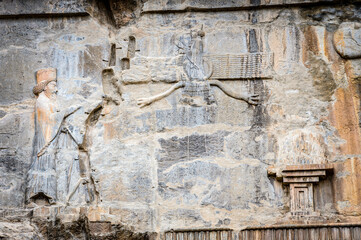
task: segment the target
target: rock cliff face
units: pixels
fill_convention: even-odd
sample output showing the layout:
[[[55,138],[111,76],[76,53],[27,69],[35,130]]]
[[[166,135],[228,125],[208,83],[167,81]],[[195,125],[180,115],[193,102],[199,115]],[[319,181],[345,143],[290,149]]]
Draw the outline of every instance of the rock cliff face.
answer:
[[[337,239],[360,239],[361,228],[361,8],[358,1],[239,0],[233,1],[200,1],[132,0],[78,1],[64,0],[18,1],[2,0],[0,7],[0,238],[13,239],[260,239],[295,239],[306,235],[310,237],[327,236]]]

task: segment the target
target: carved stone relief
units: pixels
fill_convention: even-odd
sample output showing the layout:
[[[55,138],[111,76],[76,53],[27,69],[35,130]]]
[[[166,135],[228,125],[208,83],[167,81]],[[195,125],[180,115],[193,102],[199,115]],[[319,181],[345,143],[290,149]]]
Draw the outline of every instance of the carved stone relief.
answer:
[[[171,83],[176,82],[173,86],[167,90],[151,97],[139,98],[136,103],[142,108],[152,103],[168,96],[178,89],[182,89],[180,103],[193,106],[215,105],[216,101],[211,86],[216,86],[227,95],[233,98],[245,101],[250,104],[255,105],[259,104],[260,98],[258,94],[243,92],[236,92],[219,80],[253,80],[271,78],[271,73],[273,65],[273,53],[253,53],[234,55],[205,55],[204,50],[204,39],[205,33],[203,27],[199,30],[191,30],[189,35],[181,36],[176,45],[178,49],[179,55],[173,58],[144,58],[135,56],[136,46],[136,41],[134,36],[129,37],[126,53],[116,59],[121,58],[119,65],[121,69],[117,66],[103,70],[103,85],[105,97],[118,105],[121,99],[122,85],[127,84],[145,83],[153,81],[159,81]],[[113,54],[115,48],[113,45],[111,51]]]
[[[57,97],[57,88],[56,69],[50,68],[37,71],[37,84],[32,91],[36,95],[35,118],[35,130],[34,147],[32,163],[28,175],[27,198],[28,203],[33,202],[37,204],[51,204],[60,203],[67,204],[73,199],[79,202],[88,202],[94,200],[95,188],[88,184],[93,181],[90,179],[88,159],[84,157],[84,145],[82,140],[81,143],[72,131],[71,122],[68,121],[68,117],[73,114],[81,108],[81,106],[73,106],[63,110],[58,110]]]
[[[157,95],[147,98],[142,98],[137,101],[141,108],[169,95],[177,89],[182,88],[182,97],[181,102],[194,106],[209,105],[216,103],[210,86],[216,86],[227,95],[234,98],[248,102],[250,104],[257,105],[259,102],[259,95],[242,92],[238,93],[233,91],[225,84],[217,80],[210,80],[208,79],[227,78],[242,78],[237,76],[231,71],[235,68],[244,67],[240,70],[243,74],[251,74],[255,79],[259,74],[261,67],[256,68],[256,61],[261,61],[260,55],[255,58],[251,58],[251,62],[247,61],[246,58],[239,58],[243,61],[229,63],[229,57],[224,61],[216,61],[223,58],[218,57],[207,59],[204,56],[204,51],[203,40],[205,33],[202,29],[198,31],[192,30],[190,33],[190,39],[187,43],[185,38],[181,38],[177,46],[180,52],[183,56],[183,67],[186,74],[185,81],[179,82],[166,91]],[[204,98],[200,100],[196,98],[196,96]],[[226,64],[226,66],[222,66],[222,64]],[[248,66],[251,69],[248,71]],[[215,73],[214,77],[211,76]]]
[[[231,55],[211,55],[205,56],[208,61],[212,64],[211,68],[213,71],[209,79],[225,79],[229,80],[234,79],[253,79],[272,78],[271,72],[273,65],[273,53],[247,53],[249,54]]]
[[[117,105],[119,105],[122,99],[122,94],[123,90],[122,89],[122,85],[120,81],[120,77],[119,76],[115,76],[115,73],[113,68],[108,68],[103,70],[102,75],[102,83],[104,95],[104,100],[113,102]]]
[[[277,179],[283,182],[283,185],[289,186],[290,202],[290,216],[318,216],[319,214],[316,210],[314,206],[314,185],[323,179],[328,175],[332,174],[333,170],[333,166],[330,164],[307,164],[303,165],[289,165],[279,172],[272,167],[268,169],[268,176],[276,176]]]

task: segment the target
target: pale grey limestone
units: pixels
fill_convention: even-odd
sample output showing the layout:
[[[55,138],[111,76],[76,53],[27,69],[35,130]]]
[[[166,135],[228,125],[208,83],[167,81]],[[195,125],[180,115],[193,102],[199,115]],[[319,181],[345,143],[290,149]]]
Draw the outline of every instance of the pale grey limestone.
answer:
[[[86,228],[88,222],[112,223],[114,235],[118,226],[123,232],[140,232],[136,239],[151,239],[151,233],[159,234],[152,239],[161,239],[163,233],[172,229],[207,228],[233,228],[234,239],[244,227],[293,222],[287,218],[289,194],[266,170],[271,166],[335,163],[338,171],[351,174],[339,174],[337,179],[329,177],[315,187],[315,208],[320,209],[321,216],[313,221],[359,221],[360,209],[360,198],[357,191],[360,161],[360,81],[361,71],[357,45],[359,10],[356,5],[324,5],[317,0],[315,5],[307,5],[310,1],[286,1],[287,7],[280,1],[156,1],[136,1],[135,5],[130,1],[89,1],[89,8],[84,8],[83,1],[44,1],[41,6],[20,5],[20,1],[1,1],[8,6],[0,8],[0,14],[35,14],[30,17],[0,19],[0,181],[0,209],[30,209],[34,216],[20,216],[34,220],[30,225],[24,222],[24,231],[50,239],[60,232],[66,237],[71,233],[82,238],[92,236]],[[72,135],[69,148],[60,143],[48,154],[56,160],[56,198],[51,206],[42,206],[41,202],[26,205],[27,179],[31,173],[32,157],[37,150],[36,99],[31,90],[36,83],[35,71],[50,67],[57,68],[57,100],[60,110],[81,106],[65,120],[68,130],[63,130],[60,142],[69,130]],[[265,74],[253,74],[256,70],[244,70],[244,74],[221,73],[212,79],[211,68],[206,59],[215,55],[218,72],[238,69],[240,63],[228,64],[227,60],[254,59],[246,67],[258,69],[263,59],[260,55],[272,57]],[[68,203],[66,198],[76,186],[81,175],[85,180]],[[62,14],[58,17],[34,16],[42,12]],[[66,175],[72,162],[74,166],[71,180]],[[182,50],[178,45],[181,39],[189,47]],[[34,225],[53,230],[45,234]],[[123,235],[118,239],[130,239],[129,235]],[[86,10],[87,16],[75,15]],[[19,239],[24,236],[14,230]],[[10,221],[8,215],[1,220]]]

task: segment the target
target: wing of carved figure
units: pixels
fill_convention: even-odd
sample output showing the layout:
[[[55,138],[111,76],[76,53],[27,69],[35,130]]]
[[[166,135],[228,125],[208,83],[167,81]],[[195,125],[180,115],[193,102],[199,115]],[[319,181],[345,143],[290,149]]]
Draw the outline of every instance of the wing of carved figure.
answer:
[[[174,84],[171,88],[164,92],[154,96],[147,98],[141,98],[137,100],[137,104],[141,107],[147,106],[148,105],[163,98],[168,96],[169,95],[177,89],[183,87],[184,87],[184,82],[179,82],[175,84]]]
[[[246,92],[235,92],[229,87],[222,83],[221,81],[217,80],[211,80],[209,81],[210,85],[216,86],[224,92],[224,93],[233,98],[245,101],[250,104],[254,105],[258,105],[260,100],[260,98],[258,94],[250,94]]]

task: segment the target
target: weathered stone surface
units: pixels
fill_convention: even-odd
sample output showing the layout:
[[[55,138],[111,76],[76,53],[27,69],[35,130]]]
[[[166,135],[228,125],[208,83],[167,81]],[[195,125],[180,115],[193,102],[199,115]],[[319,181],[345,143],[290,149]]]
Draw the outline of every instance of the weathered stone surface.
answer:
[[[25,190],[24,181],[26,178],[26,173],[30,163],[25,156],[32,153],[31,145],[25,146],[32,143],[32,138],[31,133],[26,130],[33,127],[31,122],[32,118],[31,113],[22,111],[21,115],[17,114],[8,114],[3,117],[0,126],[0,146],[0,167],[2,175],[0,182],[1,195],[0,200],[2,206],[14,207],[23,205],[24,199],[24,194],[21,193]]]
[[[37,233],[36,229],[34,226],[33,227],[29,221],[13,222],[4,222],[0,221],[0,237],[4,239],[24,239],[28,240],[33,239],[40,239],[41,235],[41,234]]]
[[[247,1],[242,0],[230,1],[232,2],[220,0],[210,2],[201,0],[172,1],[158,0],[160,1],[150,1],[146,3],[144,7],[144,11],[149,12],[162,12],[187,11],[191,10],[196,11],[208,11],[227,10],[247,8],[253,7],[283,5],[285,4],[290,5],[308,4],[312,3],[325,2],[336,2],[338,1],[328,0],[324,1],[320,0],[306,0],[308,1],[294,0],[282,1],[278,0],[274,1],[261,0]]]
[[[340,25],[338,30],[334,33],[333,42],[334,40],[334,45],[337,51],[342,57],[347,59],[360,58],[361,56],[361,24],[357,23],[352,23],[350,24],[342,24]]]
[[[58,0],[54,1],[48,0],[42,0],[38,1],[34,0],[28,1],[19,1],[3,0],[0,6],[0,18],[14,16],[15,15],[19,16],[24,15],[59,14],[79,14],[81,13],[86,14],[86,10],[87,4],[84,0],[73,2],[75,1],[69,0]]]
[[[161,148],[157,154],[159,168],[167,168],[175,163],[179,163],[183,161],[190,161],[197,158],[212,157],[222,157],[224,150],[224,137],[230,133],[224,132],[219,132],[209,135],[200,135],[196,134],[181,138],[174,137],[170,139],[159,139],[159,141]]]
[[[361,70],[357,41],[361,16],[359,5],[343,1],[268,1],[137,1],[57,1],[40,2],[1,1],[0,8],[0,207],[2,216],[0,234],[14,238],[65,239],[163,239],[171,230],[208,229],[231,229],[232,238],[239,237],[243,228],[250,227],[280,225],[298,224],[317,225],[339,222],[346,224],[360,222],[361,120],[360,88]],[[283,169],[297,164],[302,174],[291,181],[299,200],[312,184],[314,214],[289,214],[296,209],[289,190],[279,180]],[[52,108],[40,120],[39,93],[33,94],[32,89],[37,84],[36,71],[50,68],[57,69],[57,93],[46,101]],[[34,170],[41,170],[42,175],[51,174],[57,177],[48,187],[54,186],[51,202],[47,197],[45,181],[40,181],[36,200],[27,202]],[[319,175],[303,175],[307,164],[333,164],[334,174],[330,176],[325,168]],[[40,164],[41,148],[47,145],[47,155],[56,162],[52,165]],[[55,136],[51,143],[38,146],[40,133],[44,136]],[[60,114],[67,109],[78,109],[57,121],[49,116]],[[44,132],[40,129],[48,126],[50,130]]]
[[[186,107],[182,107],[176,108],[169,110],[157,110],[155,114],[157,119],[156,125],[158,130],[161,131],[167,128],[172,128],[180,126],[185,126],[192,127],[202,125],[215,123],[216,119],[216,114],[217,108],[213,106],[205,107],[192,108]]]
[[[133,240],[142,240],[153,239],[153,233],[136,233],[119,224],[110,225],[110,223],[105,221],[101,221],[95,222],[89,221],[85,218],[80,218],[68,223],[63,223],[58,219],[54,221],[45,221],[41,219],[35,219],[33,223],[37,228],[38,234],[42,237],[39,239],[90,239],[102,239]]]
[[[278,160],[284,164],[294,165],[297,164],[312,164],[325,163],[328,157],[328,153],[326,149],[325,143],[320,134],[317,134],[316,129],[308,129],[310,130],[305,129],[299,130],[295,130],[284,136],[284,139],[279,139],[279,147]],[[312,140],[316,138],[318,140]]]

